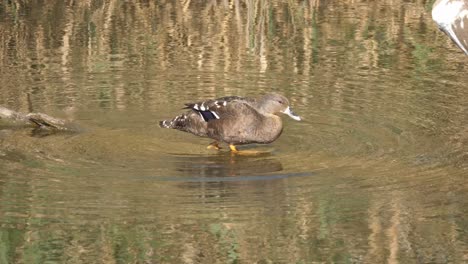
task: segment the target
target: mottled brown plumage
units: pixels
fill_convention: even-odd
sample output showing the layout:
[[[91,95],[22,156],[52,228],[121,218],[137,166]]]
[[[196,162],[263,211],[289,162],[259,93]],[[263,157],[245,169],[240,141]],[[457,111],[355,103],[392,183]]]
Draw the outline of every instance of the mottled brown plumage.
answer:
[[[234,145],[238,145],[254,143],[258,143],[262,144],[271,143],[279,137],[282,131],[282,122],[280,117],[275,114],[284,113],[296,120],[300,120],[300,117],[295,115],[289,108],[289,102],[284,96],[277,94],[271,93],[258,98],[251,98],[234,96],[219,98],[218,99],[186,104],[186,108],[190,109],[185,113],[176,117],[171,120],[164,120],[159,123],[162,128],[171,128],[191,133],[198,136],[211,138],[215,140],[211,146],[218,149],[218,142],[224,142],[230,145],[232,150],[236,150]]]

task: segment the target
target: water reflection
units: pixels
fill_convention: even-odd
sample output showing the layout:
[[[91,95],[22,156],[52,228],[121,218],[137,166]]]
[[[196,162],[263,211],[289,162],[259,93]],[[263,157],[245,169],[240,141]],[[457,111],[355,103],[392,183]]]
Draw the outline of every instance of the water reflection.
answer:
[[[209,178],[216,177],[216,178],[243,175],[274,174],[283,170],[282,163],[269,153],[265,152],[254,157],[250,157],[228,153],[220,153],[219,155],[201,156],[180,156],[174,157],[174,169],[179,172],[178,174],[182,176],[196,176]]]
[[[0,132],[0,242],[0,262],[11,263],[113,263],[383,263],[466,263],[468,190],[466,181],[468,136],[467,127],[466,59],[460,57],[450,40],[438,32],[430,17],[430,3],[423,1],[364,2],[346,1],[139,1],[13,1],[0,3],[0,95],[0,105],[22,112],[29,110],[28,92],[35,111],[70,120],[87,129],[80,134],[31,137],[30,128],[2,126]],[[274,91],[285,94],[307,122],[292,125],[285,119],[284,134],[268,147],[268,154],[250,157],[206,150],[207,140],[157,128],[157,122],[193,99],[215,98],[230,95],[253,96]]]

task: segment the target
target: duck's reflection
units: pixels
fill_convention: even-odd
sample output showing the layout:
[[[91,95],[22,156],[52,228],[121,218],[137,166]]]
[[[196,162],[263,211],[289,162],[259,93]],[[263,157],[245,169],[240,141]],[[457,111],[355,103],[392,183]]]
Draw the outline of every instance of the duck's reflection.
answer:
[[[224,153],[219,155],[205,156],[178,156],[175,163],[176,167],[176,171],[180,173],[180,176],[188,178],[204,178],[206,182],[211,178],[238,176],[267,175],[279,172],[283,170],[281,162],[269,153],[263,153],[252,156],[235,155],[228,153]]]
[[[177,157],[175,163],[178,174],[177,177],[171,177],[170,181],[178,181],[177,186],[185,190],[183,193],[190,196],[191,202],[196,202],[200,199],[206,202],[208,198],[210,202],[217,203],[246,196],[254,198],[265,192],[265,185],[268,185],[270,190],[282,190],[283,182],[272,179],[284,178],[283,167],[280,161],[275,157],[269,153],[252,156],[246,156],[228,153],[219,153],[218,155],[202,156],[181,156]]]
[[[174,156],[172,162],[175,166],[176,176],[166,177],[158,177],[159,180],[172,182],[176,182],[179,187],[184,189],[197,190],[195,195],[206,198],[210,197],[225,198],[233,196],[237,196],[241,193],[250,193],[255,196],[264,194],[266,190],[281,194],[284,187],[284,179],[292,177],[303,177],[315,174],[311,172],[301,172],[293,173],[284,171],[283,166],[279,159],[270,152],[254,155],[256,156],[246,155],[248,156],[228,153],[220,153],[216,155],[204,156]]]

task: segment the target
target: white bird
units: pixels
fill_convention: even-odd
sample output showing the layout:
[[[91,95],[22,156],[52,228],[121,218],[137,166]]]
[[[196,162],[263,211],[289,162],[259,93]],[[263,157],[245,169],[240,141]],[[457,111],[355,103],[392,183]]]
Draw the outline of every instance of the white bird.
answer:
[[[468,0],[437,0],[433,6],[432,13],[432,17],[434,21],[438,24],[439,28],[451,38],[459,48],[463,50],[466,55],[468,55]]]

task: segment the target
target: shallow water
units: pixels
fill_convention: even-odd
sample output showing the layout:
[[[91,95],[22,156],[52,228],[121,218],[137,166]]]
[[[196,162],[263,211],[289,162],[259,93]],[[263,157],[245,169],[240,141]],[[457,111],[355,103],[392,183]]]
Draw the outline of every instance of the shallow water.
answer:
[[[0,263],[462,263],[468,261],[467,211],[468,207],[468,126],[466,85],[468,81],[466,58],[436,27],[430,17],[430,4],[425,2],[355,3],[351,1],[269,2],[264,1],[158,2],[67,2],[27,3],[13,1],[0,4],[0,78],[0,105],[23,112],[35,111],[70,120],[81,128],[79,132],[42,136],[33,135],[31,128],[0,121]],[[270,91],[279,92],[290,98],[293,109],[305,120],[297,122],[284,116],[284,133],[274,144],[245,146],[241,149],[262,151],[260,155],[233,155],[225,148],[220,151],[206,150],[210,140],[156,126],[159,120],[176,116],[187,101],[231,95],[256,96]]]

